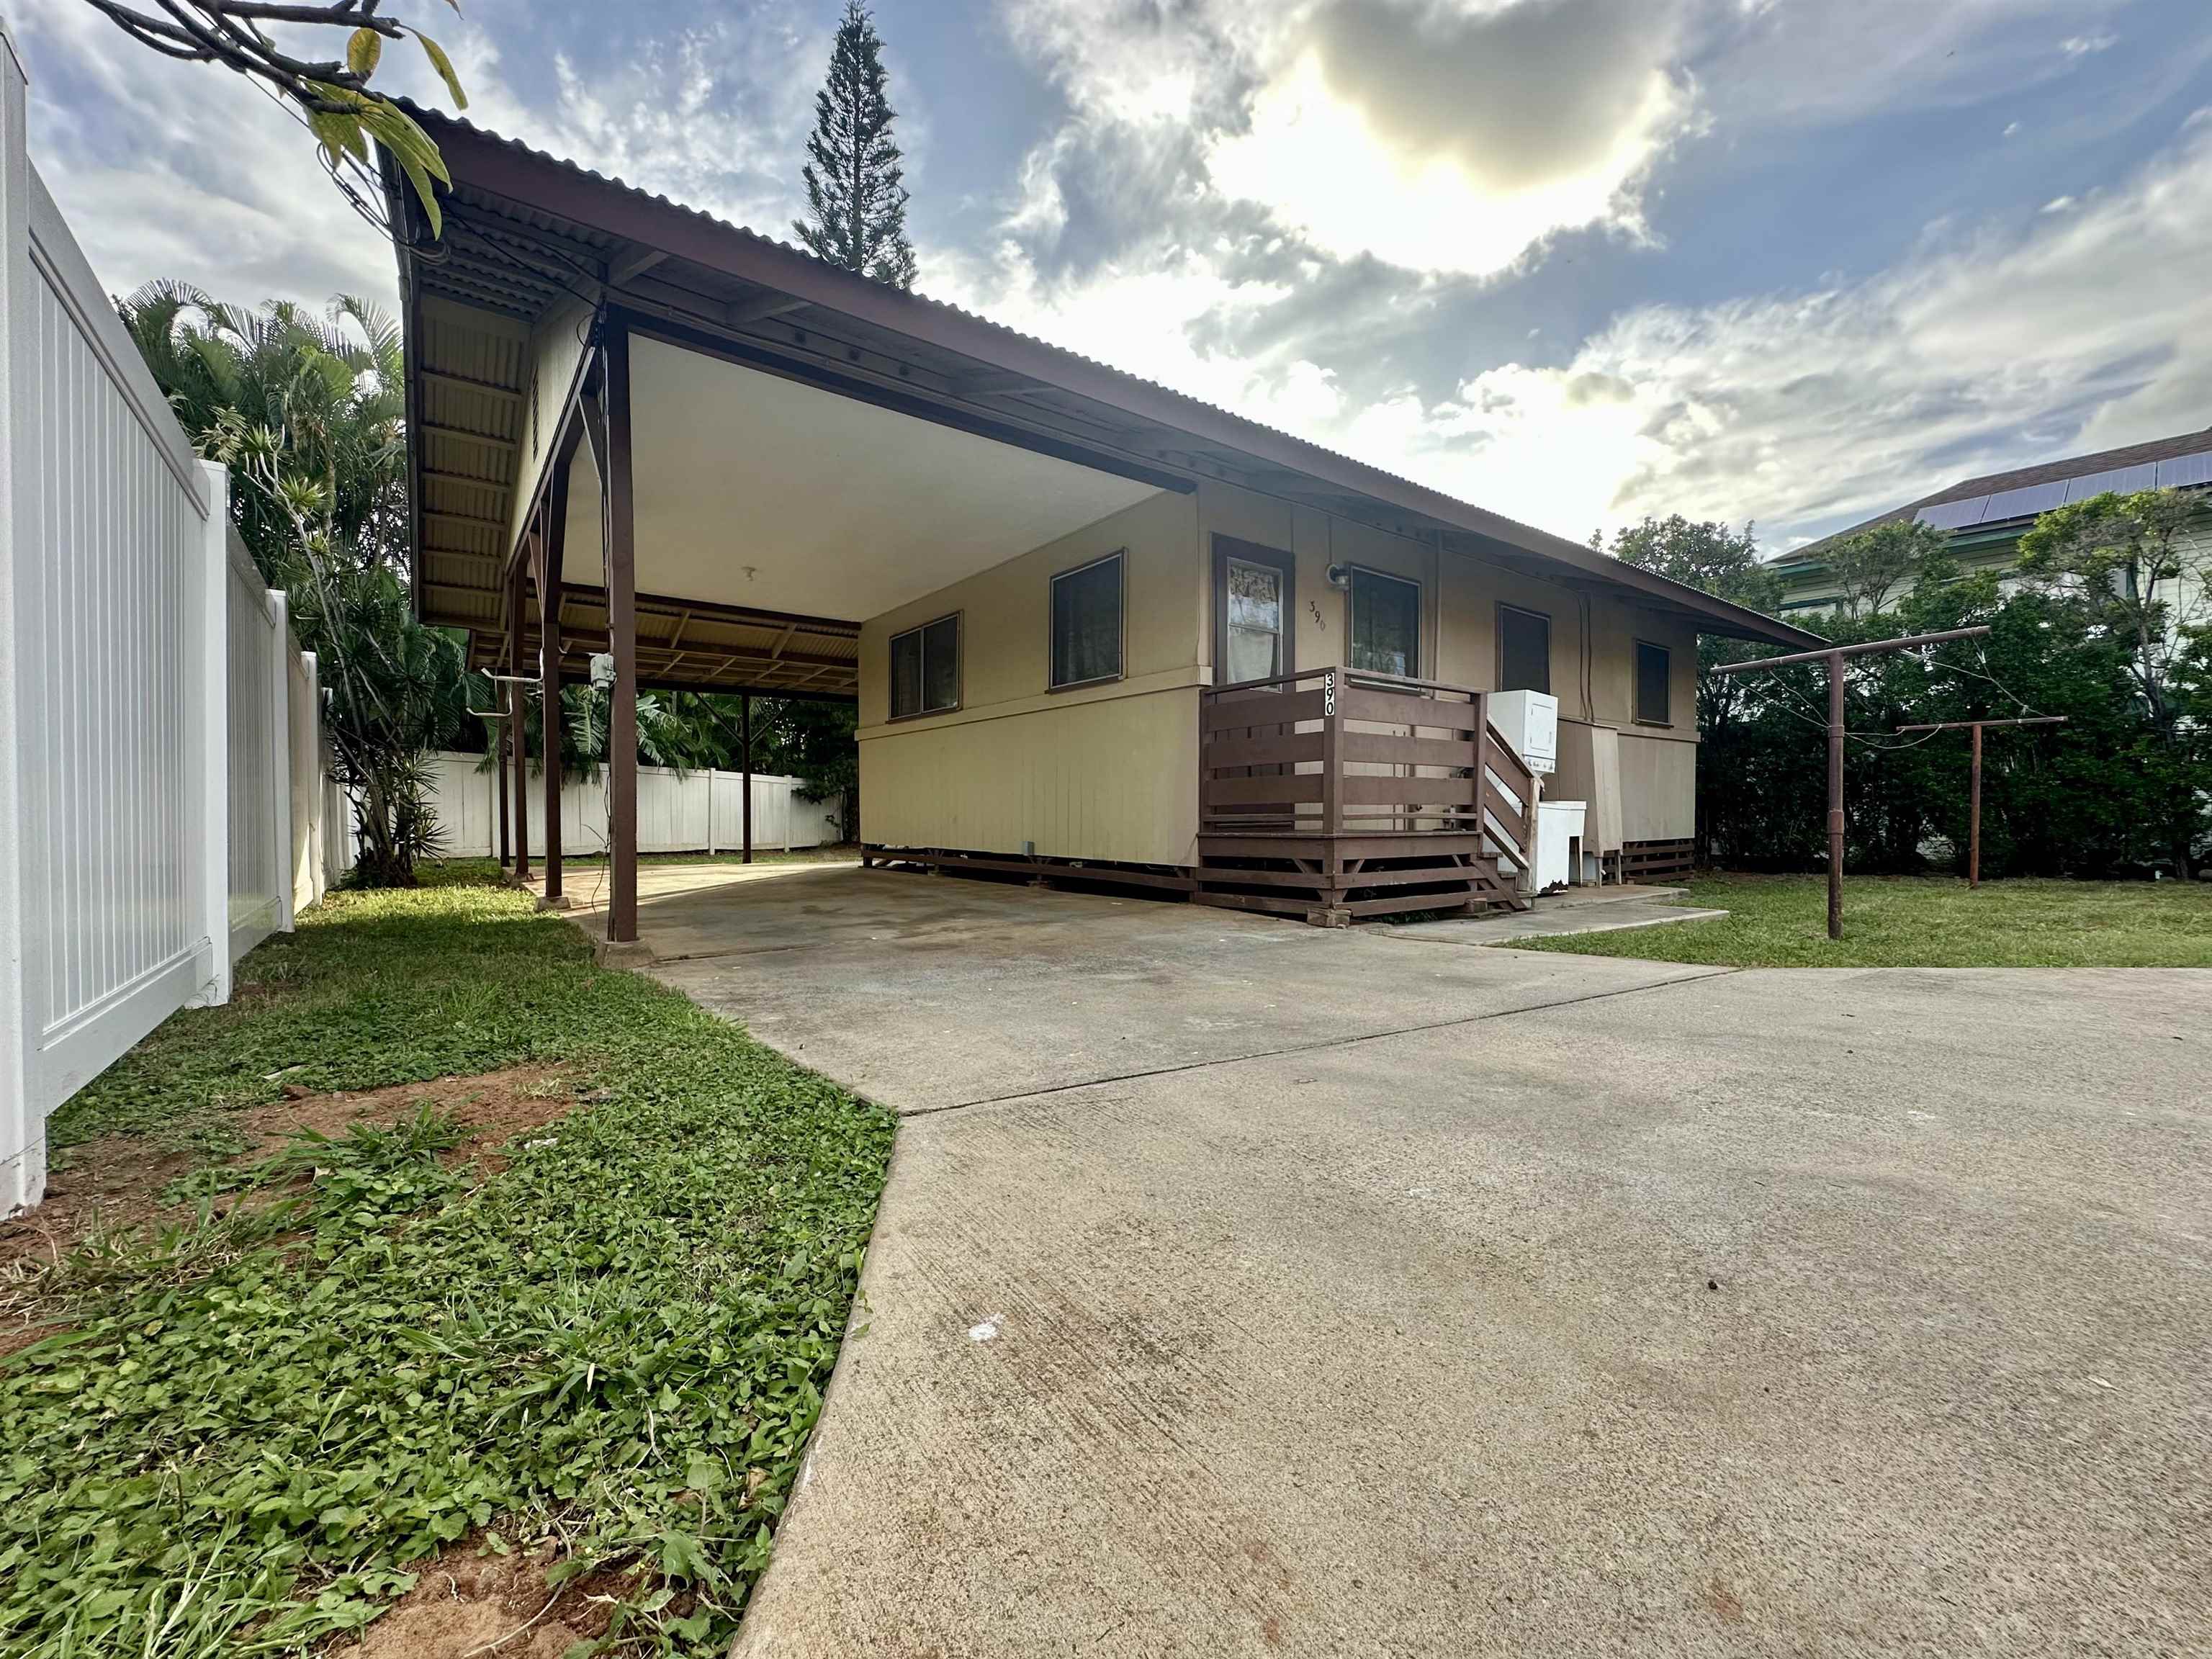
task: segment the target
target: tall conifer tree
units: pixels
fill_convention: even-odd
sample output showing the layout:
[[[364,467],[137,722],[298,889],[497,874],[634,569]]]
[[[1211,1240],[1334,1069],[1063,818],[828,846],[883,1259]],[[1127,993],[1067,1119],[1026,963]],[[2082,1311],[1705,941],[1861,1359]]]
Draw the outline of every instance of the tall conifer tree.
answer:
[[[881,40],[863,0],[849,0],[834,41],[825,87],[817,94],[817,120],[807,149],[811,159],[804,169],[811,219],[794,222],[794,230],[810,250],[829,262],[905,289],[913,287],[917,261],[903,228],[908,192],[903,186],[900,151],[890,133],[896,114],[887,99]]]

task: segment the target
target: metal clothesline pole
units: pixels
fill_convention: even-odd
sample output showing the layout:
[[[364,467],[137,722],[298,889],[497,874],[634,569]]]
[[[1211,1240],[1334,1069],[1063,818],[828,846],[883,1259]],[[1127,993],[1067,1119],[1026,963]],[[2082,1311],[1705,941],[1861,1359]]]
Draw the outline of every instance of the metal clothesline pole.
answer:
[[[1932,733],[1963,729],[1971,731],[1969,890],[1979,888],[1983,763],[1983,734],[1985,729],[2068,723],[2069,716],[2034,716],[1987,720],[1900,725],[1894,729],[1898,734],[1917,732]]]
[[[1844,678],[1848,658],[1893,652],[1986,635],[1991,631],[1988,624],[1967,628],[1846,645],[1719,665],[1714,672],[1729,675],[1814,663],[1826,664],[1828,675],[1827,763],[1827,937],[1834,941],[1842,939],[1843,901],[1842,886],[1845,820],[1844,800]]]

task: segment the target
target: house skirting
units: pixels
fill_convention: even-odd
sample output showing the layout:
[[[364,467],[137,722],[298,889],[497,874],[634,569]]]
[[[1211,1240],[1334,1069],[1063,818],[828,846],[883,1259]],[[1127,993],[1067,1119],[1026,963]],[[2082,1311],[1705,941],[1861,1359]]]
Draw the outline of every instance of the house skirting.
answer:
[[[1193,872],[1184,867],[984,852],[967,849],[902,847],[863,842],[860,854],[863,868],[902,866],[983,878],[1022,879],[1042,884],[1140,890],[1146,895],[1173,899],[1188,898],[1196,884]]]
[[[1693,872],[1694,842],[1686,839],[1626,842],[1619,856],[1620,873],[1624,880],[1633,881],[1686,878]]]

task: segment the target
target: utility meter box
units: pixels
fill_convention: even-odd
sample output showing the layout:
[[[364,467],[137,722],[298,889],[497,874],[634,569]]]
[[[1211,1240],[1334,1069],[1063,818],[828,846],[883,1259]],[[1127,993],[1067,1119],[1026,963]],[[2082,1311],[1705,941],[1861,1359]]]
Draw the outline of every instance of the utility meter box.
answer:
[[[1549,694],[1524,690],[1492,694],[1490,722],[1516,751],[1531,773],[1540,776],[1556,772],[1559,754],[1558,698]]]

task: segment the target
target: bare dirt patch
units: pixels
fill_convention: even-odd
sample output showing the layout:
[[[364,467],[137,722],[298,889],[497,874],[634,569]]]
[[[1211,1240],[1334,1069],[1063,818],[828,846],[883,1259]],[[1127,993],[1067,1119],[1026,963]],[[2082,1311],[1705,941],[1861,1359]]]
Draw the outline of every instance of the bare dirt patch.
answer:
[[[532,1066],[368,1091],[307,1094],[235,1111],[226,1119],[246,1146],[231,1163],[243,1165],[267,1156],[301,1129],[340,1137],[356,1122],[387,1124],[428,1103],[451,1115],[467,1134],[447,1157],[449,1163],[472,1163],[489,1172],[505,1166],[501,1149],[516,1137],[563,1115],[578,1103],[573,1084],[563,1066]],[[190,1206],[164,1206],[161,1196],[170,1183],[207,1162],[203,1154],[162,1146],[154,1136],[106,1136],[70,1148],[66,1167],[51,1176],[44,1203],[0,1224],[0,1287],[33,1277],[98,1230],[143,1230],[189,1218]],[[35,1315],[35,1304],[0,1323],[0,1355],[45,1333],[22,1314]]]
[[[558,1659],[573,1644],[603,1636],[608,1628],[611,1603],[630,1586],[621,1573],[587,1573],[552,1589],[545,1579],[556,1557],[549,1551],[490,1553],[479,1535],[464,1540],[414,1570],[420,1575],[414,1589],[368,1627],[357,1641],[337,1641],[324,1650],[332,1659],[464,1659],[495,1651],[503,1659]]]

